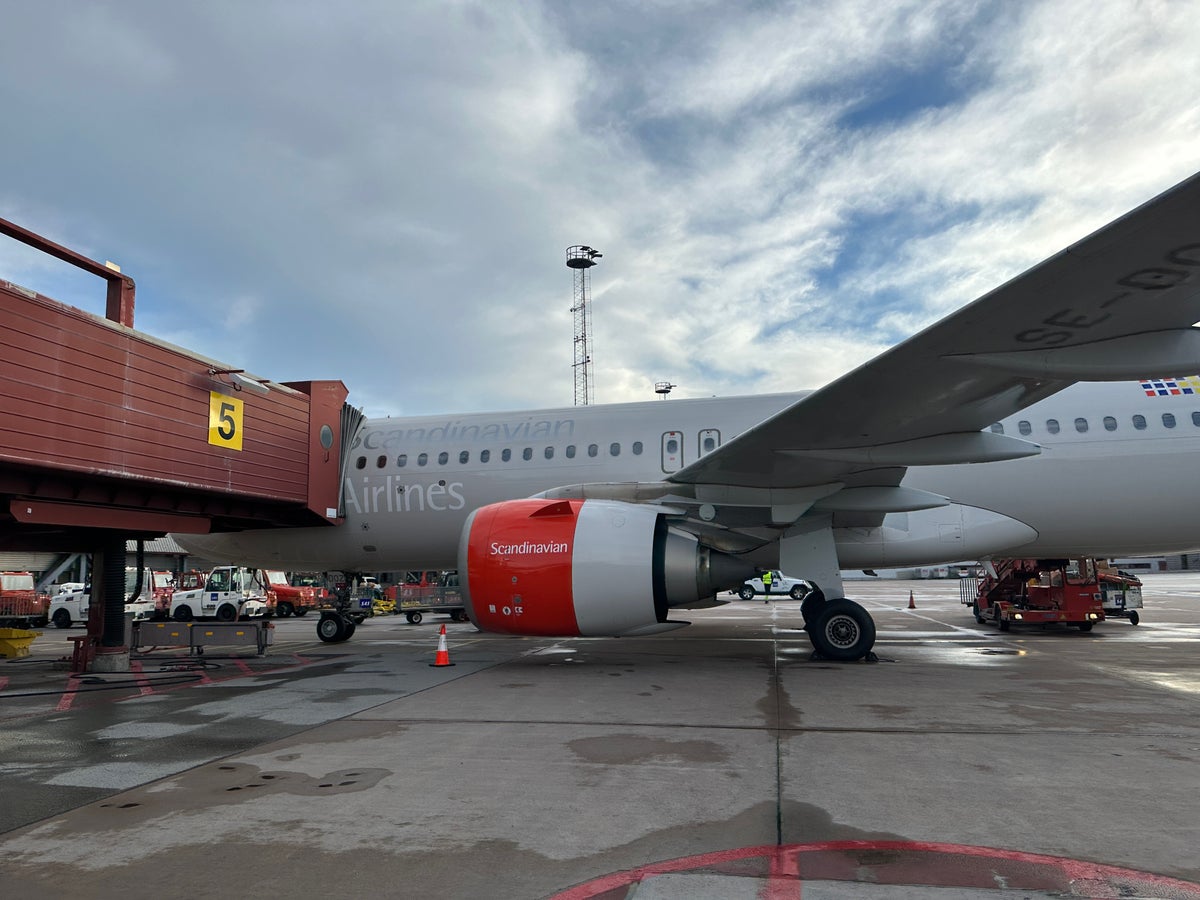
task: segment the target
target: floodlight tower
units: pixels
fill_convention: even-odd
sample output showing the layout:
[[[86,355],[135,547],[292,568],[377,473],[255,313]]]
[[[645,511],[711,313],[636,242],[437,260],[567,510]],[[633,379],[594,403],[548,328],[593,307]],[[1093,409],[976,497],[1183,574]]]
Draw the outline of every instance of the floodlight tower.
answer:
[[[566,249],[566,265],[574,271],[574,284],[572,312],[574,316],[574,406],[588,405],[594,401],[594,389],[591,383],[591,328],[589,294],[589,269],[596,264],[596,260],[602,257],[602,253],[587,245],[575,245]]]

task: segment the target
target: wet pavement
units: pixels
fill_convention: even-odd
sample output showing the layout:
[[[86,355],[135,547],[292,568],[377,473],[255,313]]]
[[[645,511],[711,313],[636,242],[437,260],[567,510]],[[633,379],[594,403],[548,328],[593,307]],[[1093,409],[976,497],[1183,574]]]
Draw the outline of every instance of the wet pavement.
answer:
[[[615,640],[522,639],[482,635],[469,625],[446,622],[452,667],[433,667],[440,618],[413,627],[397,616],[367,621],[347,644],[320,644],[311,618],[280,621],[267,656],[211,648],[201,659],[164,651],[143,655],[131,673],[72,679],[58,658],[70,655],[69,633],[48,628],[28,659],[0,661],[0,895],[7,897],[309,896],[550,897],[1198,897],[1200,886],[1200,575],[1148,575],[1141,625],[1112,619],[1088,634],[1062,628],[1001,632],[975,623],[952,581],[854,581],[846,587],[877,618],[879,662],[844,665],[813,660],[795,602],[745,602],[683,615],[695,624],[664,636]]]

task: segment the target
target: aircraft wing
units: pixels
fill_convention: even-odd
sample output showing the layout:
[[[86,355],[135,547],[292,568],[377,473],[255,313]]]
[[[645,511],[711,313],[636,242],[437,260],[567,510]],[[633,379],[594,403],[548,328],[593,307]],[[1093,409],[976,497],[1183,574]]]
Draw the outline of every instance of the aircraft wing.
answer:
[[[1037,445],[980,430],[1078,381],[1112,381],[1200,373],[1200,317],[1200,174],[1192,177],[749,430],[667,479],[676,484],[741,486],[747,488],[804,488],[834,483],[898,485],[907,466],[993,461],[1035,454]]]

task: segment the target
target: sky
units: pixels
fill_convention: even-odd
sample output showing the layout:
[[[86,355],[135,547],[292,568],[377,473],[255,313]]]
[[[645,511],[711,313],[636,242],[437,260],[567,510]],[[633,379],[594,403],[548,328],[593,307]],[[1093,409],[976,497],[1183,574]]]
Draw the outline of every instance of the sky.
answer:
[[[655,382],[675,384],[671,398],[739,395],[820,387],[1200,169],[1200,17],[1186,0],[676,2],[300,0],[4,0],[0,51],[0,216],[100,261],[112,260],[137,282],[136,329],[275,382],[340,378],[352,403],[374,417],[571,406],[574,401],[573,274],[564,251],[583,243],[604,253],[591,272],[592,382],[596,403],[656,400]],[[0,277],[103,316],[104,282],[0,237]]]

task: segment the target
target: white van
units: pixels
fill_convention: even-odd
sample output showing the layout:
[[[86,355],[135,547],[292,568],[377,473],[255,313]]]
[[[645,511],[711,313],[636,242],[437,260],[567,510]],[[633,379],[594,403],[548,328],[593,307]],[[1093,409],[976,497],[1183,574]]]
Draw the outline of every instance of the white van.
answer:
[[[63,590],[51,598],[49,613],[50,621],[59,628],[68,628],[77,622],[86,623],[90,605],[90,585],[69,585],[63,587],[75,587],[75,590]],[[131,602],[128,598],[132,595],[137,579],[137,567],[127,567],[125,571],[125,611],[134,613],[134,618],[139,620],[152,618],[154,611],[154,574],[149,568],[143,569],[141,590]]]

